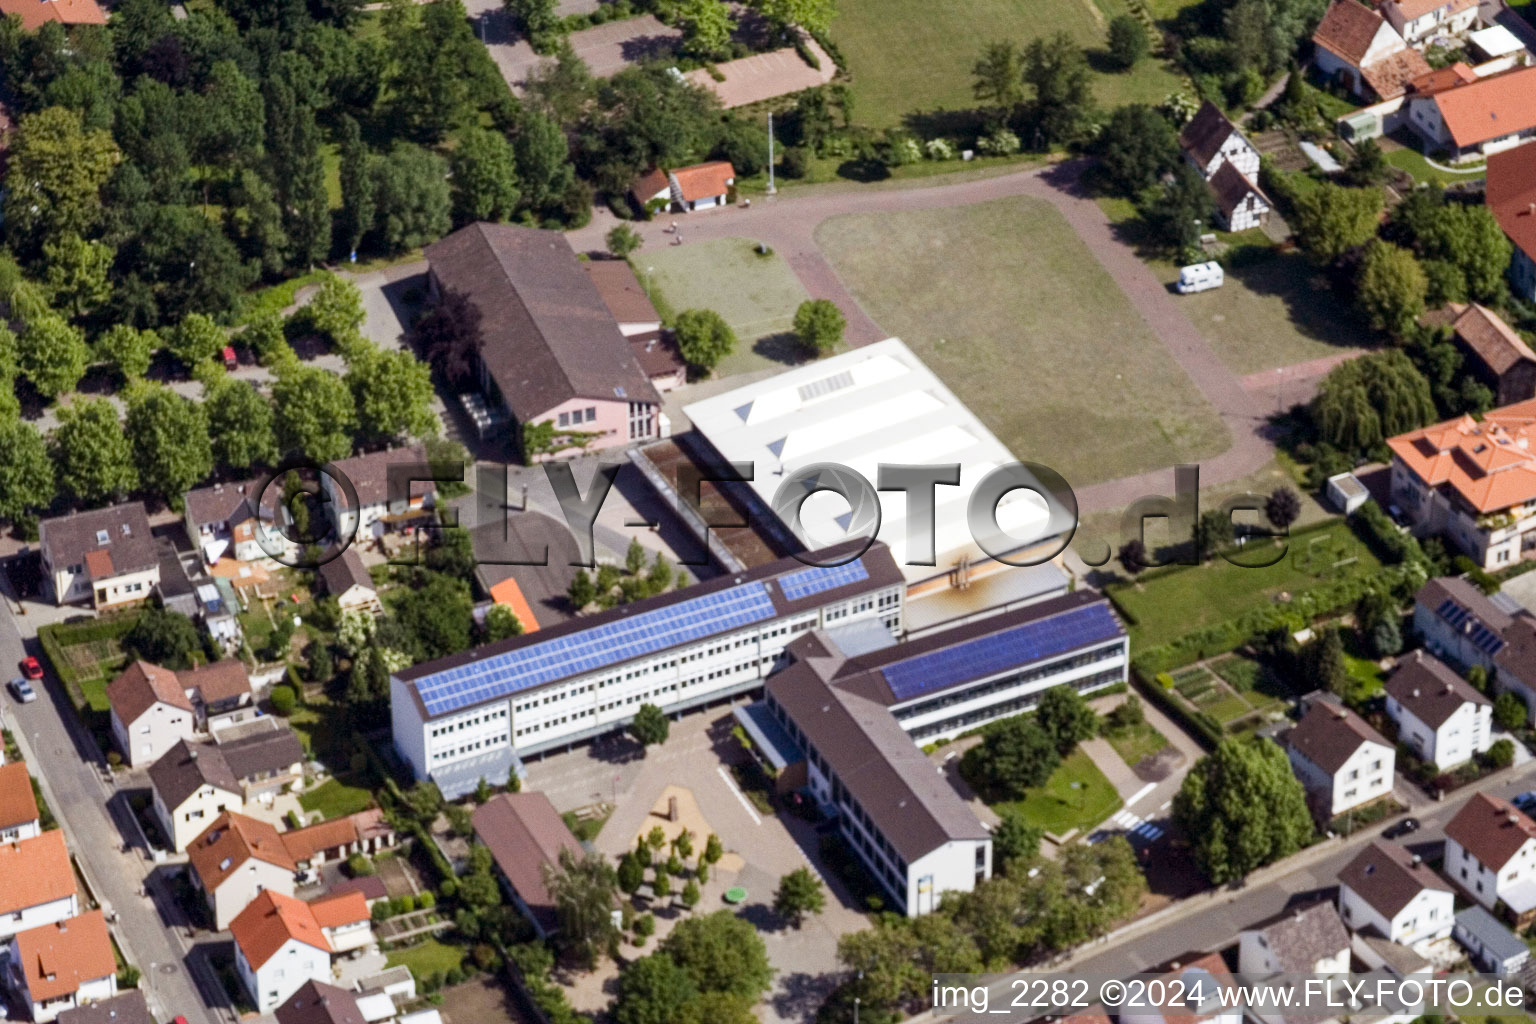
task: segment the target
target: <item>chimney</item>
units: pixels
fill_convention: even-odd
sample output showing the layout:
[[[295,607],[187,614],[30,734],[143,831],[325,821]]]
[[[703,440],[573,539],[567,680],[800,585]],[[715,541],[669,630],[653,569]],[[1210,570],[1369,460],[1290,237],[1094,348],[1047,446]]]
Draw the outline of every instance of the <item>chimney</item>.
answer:
[[[1513,811],[1507,815],[1507,822],[1512,825],[1517,825],[1519,821],[1519,817],[1517,813]]]
[[[1417,854],[1413,854],[1410,862],[1412,867],[1419,867],[1422,863],[1422,857]]]
[[[1415,687],[1412,692],[1412,697],[1417,700],[1420,696],[1420,692],[1419,688]]]

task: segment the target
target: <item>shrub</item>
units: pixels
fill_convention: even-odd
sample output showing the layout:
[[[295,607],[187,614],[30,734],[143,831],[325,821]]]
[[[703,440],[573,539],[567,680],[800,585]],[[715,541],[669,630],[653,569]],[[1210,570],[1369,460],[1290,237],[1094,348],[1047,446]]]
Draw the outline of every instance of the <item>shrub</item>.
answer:
[[[417,895],[417,904],[419,909],[431,909],[435,907],[436,903],[436,895],[430,890],[425,890]]]
[[[409,893],[400,897],[397,902],[398,912],[402,914],[414,912],[417,908],[417,901],[415,897]]]
[[[347,860],[347,873],[354,878],[371,876],[376,872],[373,863],[367,856],[361,853],[353,853]]]
[[[954,148],[949,141],[941,138],[936,138],[928,141],[925,146],[925,152],[928,158],[937,161],[954,160],[956,155]]]
[[[1509,766],[1513,763],[1515,755],[1515,749],[1513,741],[1508,738],[1503,738],[1491,745],[1486,755],[1488,763],[1496,769],[1501,769]]]
[[[979,139],[977,143],[977,150],[983,154],[992,155],[1007,155],[1019,152],[1021,143],[1018,135],[1006,127],[999,127]]]
[[[297,705],[297,697],[292,687],[286,684],[280,684],[273,687],[269,698],[273,712],[281,717],[286,717],[294,711]]]
[[[779,166],[779,172],[783,177],[791,179],[801,179],[809,172],[810,154],[807,148],[796,146],[785,149],[781,158]]]

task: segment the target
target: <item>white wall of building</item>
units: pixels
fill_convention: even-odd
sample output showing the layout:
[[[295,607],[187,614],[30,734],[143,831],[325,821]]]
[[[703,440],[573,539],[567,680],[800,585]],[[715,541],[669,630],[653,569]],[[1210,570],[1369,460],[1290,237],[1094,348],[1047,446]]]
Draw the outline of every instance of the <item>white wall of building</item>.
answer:
[[[1260,929],[1241,931],[1239,945],[1239,973],[1256,977],[1266,977],[1282,972],[1283,969]],[[1320,959],[1308,968],[1310,973],[1325,974],[1348,974],[1350,964],[1350,952],[1347,945],[1336,952]]]
[[[157,701],[132,723],[123,723],[114,709],[110,718],[113,735],[127,763],[133,768],[152,764],[183,739],[192,740],[196,734],[196,717],[194,712]]]
[[[269,889],[291,897],[295,894],[293,873],[284,868],[252,857],[248,859],[220,885],[210,900],[215,920],[215,930],[224,931],[233,919],[250,904],[259,893]]]
[[[309,980],[332,983],[331,959],[328,952],[291,938],[258,969],[253,970],[247,961],[239,944],[235,943],[235,960],[237,970],[246,989],[258,1011],[264,1014],[271,1013]]]
[[[1399,725],[1399,740],[1412,746],[1422,760],[1432,762],[1443,770],[1453,768],[1472,759],[1476,754],[1486,752],[1491,744],[1491,705],[1466,702],[1437,729],[1432,728],[1392,698],[1388,696],[1386,706],[1389,716]]]
[[[1323,795],[1331,817],[1336,815],[1389,794],[1393,789],[1395,750],[1391,747],[1364,740],[1336,774],[1329,775],[1294,748],[1286,748],[1297,776],[1310,792]]]
[[[206,783],[176,808],[167,807],[159,790],[153,790],[153,806],[157,819],[176,852],[181,852],[224,811],[243,812],[244,802],[240,794],[227,791]]]
[[[110,998],[117,994],[116,974],[83,982],[76,992],[41,1003],[33,1001],[29,990],[25,997],[31,1008],[31,1019],[37,1024],[46,1024],[55,1020],[61,1013],[85,1004]]]
[[[1353,931],[1370,928],[1389,940],[1405,945],[1448,936],[1454,927],[1454,894],[1445,890],[1423,889],[1405,907],[1389,920],[1346,885],[1341,885],[1339,893],[1340,913],[1346,925]]]
[[[79,914],[79,900],[74,893],[68,897],[19,910],[9,909],[0,913],[0,939],[8,939],[22,931],[74,917]]]
[[[1492,910],[1503,894],[1516,885],[1536,877],[1536,840],[1527,839],[1518,852],[1496,872],[1481,862],[1454,839],[1446,837],[1443,872],[1486,909]]]

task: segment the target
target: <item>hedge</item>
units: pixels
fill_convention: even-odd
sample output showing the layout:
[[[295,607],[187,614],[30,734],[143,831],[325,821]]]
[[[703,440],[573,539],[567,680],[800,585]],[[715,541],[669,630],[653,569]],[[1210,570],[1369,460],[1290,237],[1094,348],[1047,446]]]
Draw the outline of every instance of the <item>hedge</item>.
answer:
[[[130,632],[138,620],[136,614],[75,624],[46,624],[38,628],[37,635],[45,653],[61,681],[71,688],[72,695],[78,692],[80,681],[79,675],[69,663],[63,652],[64,648],[89,643],[116,640]]]
[[[1223,728],[1220,722],[1206,712],[1193,711],[1167,689],[1156,683],[1149,684],[1137,673],[1138,688],[1148,700],[1179,723],[1208,749],[1214,748],[1223,737]],[[1158,673],[1160,679],[1165,673]]]
[[[1427,559],[1417,539],[1410,534],[1400,530],[1374,500],[1368,500],[1349,516],[1349,522],[1354,531],[1383,562],[1394,565],[1398,565],[1411,561],[1423,564]]]

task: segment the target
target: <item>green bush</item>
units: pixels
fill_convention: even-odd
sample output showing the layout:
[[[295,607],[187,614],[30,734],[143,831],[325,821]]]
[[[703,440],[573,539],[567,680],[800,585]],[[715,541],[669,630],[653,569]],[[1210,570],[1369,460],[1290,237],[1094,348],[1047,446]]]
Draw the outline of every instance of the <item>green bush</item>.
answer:
[[[286,717],[294,711],[297,705],[297,697],[292,687],[286,684],[279,684],[272,688],[269,698],[273,712],[281,717]]]
[[[419,909],[431,909],[435,907],[436,903],[436,895],[430,890],[425,890],[417,895],[417,904]]]
[[[354,853],[347,859],[347,870],[349,875],[354,878],[371,876],[376,872],[373,863],[367,856],[361,853]]]

